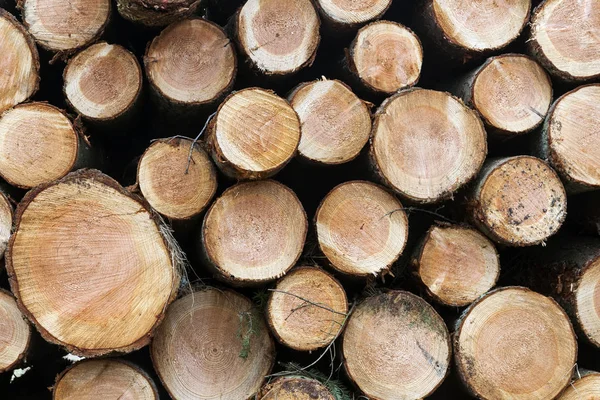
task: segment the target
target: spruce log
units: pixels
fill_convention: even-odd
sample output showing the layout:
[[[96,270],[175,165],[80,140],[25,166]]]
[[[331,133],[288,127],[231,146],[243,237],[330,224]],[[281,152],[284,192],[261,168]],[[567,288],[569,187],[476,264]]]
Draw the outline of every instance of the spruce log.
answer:
[[[385,100],[379,108],[375,116],[371,139],[370,155],[372,166],[378,178],[406,199],[420,203],[432,203],[441,201],[452,197],[454,192],[472,179],[480,169],[487,154],[486,133],[482,122],[475,112],[467,107],[459,100],[444,92],[416,88],[403,91]]]
[[[348,162],[356,158],[367,142],[371,131],[371,120],[369,107],[352,92],[350,88],[341,81],[324,79],[301,84],[292,90],[288,98],[289,102],[297,113],[300,119],[302,133],[299,144],[298,151],[300,156],[311,162],[324,165],[334,165]]]
[[[272,368],[275,357],[274,345],[262,316],[248,299],[241,295],[229,290],[207,288],[179,299],[169,308],[164,322],[159,328],[151,345],[151,354],[154,366],[160,378],[171,397],[179,400],[194,399],[218,400],[225,399],[248,399],[258,392],[266,376]]]
[[[443,320],[429,304],[419,297],[405,291],[391,291],[387,293],[368,298],[356,307],[349,319],[343,337],[342,352],[346,371],[349,377],[368,398],[384,400],[400,399],[411,400],[421,399],[430,395],[442,382],[448,373],[451,354],[450,336]]]
[[[0,190],[0,260],[2,260],[11,234],[13,218],[13,208],[11,203],[8,197],[5,193]]]
[[[77,124],[72,122],[63,111],[46,103],[34,102],[19,105],[5,112],[0,118],[0,175],[9,183],[14,186],[26,189],[64,177],[70,171],[89,165],[93,161],[90,146]]]
[[[506,287],[489,293],[477,301],[464,313],[455,333],[455,360],[459,376],[472,394],[480,399],[517,400],[551,399],[556,397],[568,384],[577,356],[577,343],[573,329],[566,314],[553,300],[523,287]]]
[[[179,272],[174,260],[178,259],[173,239],[167,236],[169,231],[157,222],[145,204],[123,189],[117,182],[95,170],[79,170],[60,180],[38,186],[27,193],[17,208],[15,222],[15,229],[6,253],[6,265],[12,290],[23,312],[33,323],[47,341],[64,346],[70,352],[87,357],[116,352],[124,353],[138,349],[147,344],[154,329],[161,322],[165,308],[176,295],[179,282]]]
[[[144,153],[139,161],[137,173],[137,182],[141,192],[145,198],[154,209],[169,219],[178,220],[188,220],[197,216],[206,208],[216,192],[217,186],[217,176],[216,169],[207,153],[198,145],[193,144],[192,140],[176,138],[174,139],[162,139],[154,142]]]
[[[518,54],[505,54],[488,58],[484,64],[455,83],[454,93],[461,97],[466,104],[478,111],[490,133],[496,134],[506,138],[529,132],[541,125],[550,107],[552,100],[552,86],[549,76],[538,63],[526,56]]]
[[[600,41],[598,37],[600,33],[600,3],[593,0],[546,0],[535,9],[531,18],[531,32],[527,43],[531,54],[553,75],[559,79],[569,82],[580,82],[597,80],[600,76]]]
[[[111,10],[111,0],[18,0],[24,24],[39,46],[48,51],[70,53],[87,46],[100,38],[108,24]]]
[[[301,266],[295,268],[279,281],[271,293],[268,301],[266,314],[268,323],[274,335],[283,345],[299,351],[313,351],[328,345],[337,337],[344,324],[348,310],[348,301],[343,287],[334,277],[319,268],[306,266]]]
[[[335,270],[352,276],[363,277],[385,275],[403,252],[408,236],[408,219],[400,201],[385,189],[368,181],[350,181],[335,187],[322,201],[315,215],[315,222],[319,247]]]
[[[134,23],[152,28],[165,26],[177,21],[193,16],[203,2],[203,0],[116,0],[117,8],[120,15],[124,18]]]
[[[221,105],[208,126],[207,133],[207,143],[216,164],[225,175],[239,180],[252,179],[263,179],[274,175],[286,165],[296,153],[301,135],[301,127],[299,117],[289,103],[272,92],[258,88],[247,88],[229,95]]]
[[[586,371],[586,373],[582,373],[583,376],[576,376],[573,382],[572,381],[557,399],[558,400],[597,400],[600,396],[600,373],[596,372]]]
[[[68,368],[59,375],[53,388],[53,400],[74,400],[78,399],[91,400],[116,399],[143,400],[158,400],[159,396],[153,381],[145,372],[138,367],[125,361],[117,359],[99,359],[97,360],[86,360],[79,362]]]
[[[38,89],[40,77],[39,72],[40,65],[38,52],[33,39],[16,18],[4,10],[0,8],[0,49],[1,59],[0,70],[4,73],[0,74],[0,113],[30,98]]]
[[[299,259],[305,242],[308,225],[306,214],[299,200],[292,190],[277,182],[268,180],[266,181],[240,183],[226,190],[212,205],[205,216],[202,228],[202,248],[209,265],[214,268],[218,278],[235,285],[254,285],[274,280],[284,275]]]
[[[413,274],[433,300],[443,305],[459,307],[466,306],[470,304],[492,288],[497,282],[500,271],[500,259],[494,245],[483,234],[472,228],[458,225],[438,224],[430,228],[418,247],[415,255],[412,260]]]
[[[485,164],[470,193],[469,211],[472,222],[491,239],[500,244],[510,246],[527,246],[540,244],[559,230],[566,216],[567,206],[566,192],[556,172],[543,161],[532,156],[516,156],[490,160]]]
[[[548,161],[564,180],[565,186],[570,193],[600,189],[600,84],[594,84],[580,87],[562,96],[553,104],[544,124],[541,134],[536,137],[536,149],[540,157]]]
[[[419,38],[408,28],[398,23],[390,21],[375,21],[360,29],[346,52],[345,62],[353,80],[368,92],[383,95],[389,95],[406,88],[414,86],[419,81],[423,59],[423,50]]]
[[[371,21],[381,18],[391,5],[393,0],[363,0],[359,1],[353,0],[316,0],[316,4],[320,12],[323,24],[329,27],[329,31],[333,34],[351,30]]]
[[[240,51],[256,71],[263,75],[276,75],[283,76],[293,74],[305,67],[311,65],[315,57],[320,39],[319,29],[320,25],[320,20],[311,0],[248,0],[235,16],[235,37],[238,42]]]
[[[317,380],[298,376],[287,376],[278,378],[264,386],[258,396],[256,400],[337,400],[327,387]]]
[[[0,289],[0,373],[8,371],[17,366],[26,356],[30,343],[31,329],[25,318],[19,309],[13,296],[7,291]]]

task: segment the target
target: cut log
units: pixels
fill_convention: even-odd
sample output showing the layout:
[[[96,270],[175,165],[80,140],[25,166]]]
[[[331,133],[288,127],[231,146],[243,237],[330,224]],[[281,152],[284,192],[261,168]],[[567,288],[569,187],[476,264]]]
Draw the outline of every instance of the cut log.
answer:
[[[278,378],[264,386],[256,400],[336,400],[336,397],[321,383],[317,380],[298,376],[288,376]]]
[[[533,60],[526,56],[518,54],[505,54],[488,58],[484,64],[458,81],[453,91],[462,98],[464,102],[479,112],[489,132],[507,138],[529,132],[541,125],[551,105],[553,92],[550,78],[541,66]]]
[[[225,175],[239,180],[252,179],[263,179],[274,175],[286,165],[296,153],[299,144],[301,133],[300,119],[289,103],[272,92],[258,88],[248,88],[236,92],[227,97],[208,126],[207,133],[207,142],[214,161]]]
[[[35,325],[47,341],[64,346],[69,352],[87,357],[116,352],[124,353],[138,349],[147,344],[153,331],[162,319],[165,308],[176,295],[179,282],[179,272],[174,260],[178,259],[174,240],[168,236],[168,229],[159,225],[144,203],[132,196],[115,181],[95,170],[79,170],[58,181],[43,184],[28,192],[17,208],[15,230],[6,253],[6,264],[12,289],[24,313]]]
[[[31,330],[29,325],[19,309],[13,296],[7,291],[0,289],[0,373],[6,372],[17,366],[23,360],[27,353],[30,342]]]
[[[410,293],[402,291],[391,291],[387,293],[368,298],[357,306],[350,318],[343,336],[342,352],[344,360],[344,366],[349,377],[368,398],[386,400],[397,399],[416,400],[429,396],[442,382],[448,373],[451,354],[450,336],[443,320],[431,306],[422,299]]]
[[[152,28],[159,27],[163,27],[177,21],[193,16],[204,1],[201,0],[118,0],[116,2],[119,14],[124,18],[134,23]]]
[[[391,5],[393,0],[367,0],[363,1],[349,0],[316,0],[316,5],[318,6],[323,23],[330,28],[331,33],[342,31],[348,31],[368,22],[381,18]]]
[[[584,376],[575,378],[557,399],[558,400],[596,400],[600,395],[600,373],[594,372],[587,372]]]
[[[526,246],[540,244],[559,230],[566,216],[566,192],[557,174],[544,162],[538,158],[527,156],[518,156],[491,160],[486,163],[475,183],[470,195],[470,216],[473,223],[489,237],[496,242],[508,246]]]
[[[39,71],[40,65],[38,52],[33,39],[16,18],[4,10],[0,8],[0,49],[1,59],[0,68],[3,72],[0,76],[0,113],[15,105],[27,100],[37,91],[39,84]]]
[[[299,351],[313,351],[328,345],[337,337],[344,324],[348,310],[348,301],[343,287],[334,277],[319,268],[303,266],[294,269],[279,281],[274,289],[270,289],[271,293],[267,306],[267,321],[274,335],[283,345]]]
[[[151,346],[151,353],[154,366],[160,378],[171,397],[181,400],[202,398],[209,400],[232,399],[248,399],[258,392],[266,376],[272,368],[275,357],[274,345],[262,316],[248,299],[232,291],[212,288],[190,294],[178,300],[169,308],[164,322],[159,328]]]
[[[34,102],[19,105],[5,112],[0,118],[0,175],[9,183],[14,186],[26,189],[64,177],[70,171],[89,165],[92,161],[90,146],[81,132],[62,110],[45,103]]]
[[[208,154],[198,145],[193,145],[192,140],[176,138],[177,139],[164,139],[156,141],[146,150],[139,161],[137,173],[137,181],[142,194],[154,209],[166,217],[176,220],[188,220],[197,216],[206,208],[216,192],[217,186],[217,173]]]
[[[112,45],[105,42],[99,42],[85,49],[69,60],[64,72],[64,92],[69,105],[82,117],[93,122],[108,123],[122,120],[131,114],[138,99],[142,88],[142,75],[141,68],[134,55],[120,45]]]
[[[441,201],[452,197],[454,192],[472,179],[480,169],[487,154],[486,133],[482,122],[474,111],[468,108],[459,100],[446,93],[416,88],[401,92],[385,100],[376,113],[372,132],[370,154],[373,168],[376,174],[385,184],[410,201],[421,203],[432,203]]]
[[[309,161],[317,164],[330,165],[345,163],[356,158],[367,142],[371,131],[371,121],[369,107],[352,92],[350,88],[341,81],[324,79],[307,83],[303,83],[296,87],[288,97],[289,102],[297,113],[300,119],[302,133],[299,144],[298,151],[299,155]]]
[[[527,41],[531,54],[552,74],[563,81],[572,82],[592,81],[600,78],[600,41],[598,37],[600,33],[600,3],[593,0],[547,0],[538,6],[534,11],[531,18],[531,33]]]
[[[265,75],[290,75],[311,64],[315,58],[320,39],[319,29],[320,25],[319,17],[311,0],[248,0],[235,16],[235,36],[240,48],[240,52],[246,57],[253,68],[259,73]]]
[[[500,262],[498,253],[493,243],[475,229],[456,225],[438,224],[430,228],[420,244],[412,261],[413,274],[431,297],[437,302],[443,305],[459,307],[468,305],[490,290],[497,282],[500,271]]]
[[[306,214],[299,200],[292,190],[276,181],[265,181],[241,183],[228,189],[210,207],[205,217],[202,228],[202,247],[209,264],[215,269],[219,278],[235,285],[254,285],[274,280],[284,275],[299,259],[304,245],[308,226]]]
[[[100,38],[108,24],[111,10],[111,0],[18,0],[24,24],[32,35],[39,46],[51,52],[64,52],[69,53],[87,46]]]
[[[459,376],[473,395],[481,399],[515,400],[554,399],[568,384],[577,356],[577,345],[576,338],[568,318],[562,309],[551,299],[523,287],[507,287],[491,292],[473,304],[464,314],[455,334],[455,359]]]
[[[0,190],[0,260],[2,260],[11,234],[13,217],[13,208],[11,203],[6,195]]]
[[[553,105],[547,117],[541,133],[536,139],[536,148],[539,156],[547,160],[564,180],[568,192],[577,192],[600,189],[600,84],[580,87],[560,97]]]
[[[342,184],[333,189],[324,199],[316,212],[315,221],[319,247],[334,269],[345,274],[358,277],[385,275],[402,253],[406,244],[408,233],[408,220],[402,204],[391,194],[381,187],[367,181],[350,181]]]
[[[91,400],[114,399],[147,400],[158,400],[159,398],[157,390],[152,380],[146,373],[136,366],[124,361],[116,359],[100,359],[96,360],[85,360],[77,363],[67,369],[58,376],[53,391],[53,400],[73,400],[80,399]]]
[[[399,90],[414,86],[419,81],[423,59],[423,50],[419,38],[408,28],[398,23],[390,21],[378,21],[369,24],[359,30],[355,38],[346,53],[345,61],[353,79],[363,88],[372,93],[383,95],[390,95]]]

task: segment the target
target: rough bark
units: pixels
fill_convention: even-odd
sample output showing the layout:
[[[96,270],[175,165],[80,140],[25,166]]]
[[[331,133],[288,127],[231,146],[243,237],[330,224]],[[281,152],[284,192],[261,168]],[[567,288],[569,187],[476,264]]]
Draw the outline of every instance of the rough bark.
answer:
[[[166,26],[174,22],[193,16],[197,11],[203,2],[202,0],[117,0],[117,8],[120,15],[124,18],[134,23],[153,28]]]
[[[29,349],[31,333],[31,328],[19,309],[13,295],[7,291],[0,289],[0,374],[9,371],[19,365],[25,358]]]
[[[269,383],[262,388],[256,400],[336,400],[333,394],[320,382],[316,380],[299,376],[288,376],[278,378]]]

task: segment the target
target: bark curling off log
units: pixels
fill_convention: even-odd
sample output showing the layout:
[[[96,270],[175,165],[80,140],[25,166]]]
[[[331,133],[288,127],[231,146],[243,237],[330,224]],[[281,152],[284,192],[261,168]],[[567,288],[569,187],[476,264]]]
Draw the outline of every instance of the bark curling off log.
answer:
[[[263,179],[274,175],[286,165],[296,153],[301,135],[301,127],[299,117],[287,101],[270,91],[258,88],[248,88],[236,92],[228,96],[220,106],[215,116],[209,124],[207,142],[211,150],[212,157],[217,165],[225,175],[239,180],[250,179]]]
[[[600,18],[600,4],[595,0],[547,0],[541,4],[534,10],[531,20],[531,35],[527,42],[531,53],[550,73],[562,80],[569,82],[576,82],[591,81],[600,78]]]
[[[168,218],[178,220],[187,220],[199,215],[211,201],[217,189],[217,176],[216,169],[207,153],[198,145],[193,143],[191,139],[176,139],[162,139],[154,142],[143,154],[138,166],[137,181],[143,195],[154,209]]]
[[[39,84],[39,71],[40,65],[38,52],[32,37],[18,21],[10,14],[4,10],[0,9],[0,49],[0,71],[4,72],[0,76],[0,113],[15,105],[27,100],[37,91]]]
[[[311,64],[316,54],[320,39],[319,29],[320,25],[319,17],[311,0],[248,0],[236,15],[236,38],[239,44],[241,52],[247,57],[252,66],[262,74],[269,75],[290,75]]]
[[[0,260],[2,260],[11,234],[13,217],[13,208],[11,203],[8,197],[0,190]]]
[[[109,177],[95,170],[79,170],[60,180],[41,185],[28,192],[17,208],[14,234],[11,238],[6,255],[6,264],[12,289],[24,313],[35,325],[46,340],[63,346],[70,352],[87,357],[116,352],[124,353],[138,349],[148,343],[152,332],[162,319],[164,310],[176,294],[179,283],[179,271],[175,263],[178,258],[174,243],[166,228],[158,224],[146,206]]]
[[[391,291],[387,293],[368,298],[358,305],[350,317],[343,336],[342,352],[346,371],[349,377],[368,398],[387,400],[397,399],[416,400],[428,396],[443,382],[449,369],[451,353],[450,337],[444,321],[430,305],[419,297],[404,291]],[[385,357],[381,352],[385,348]]]
[[[408,200],[421,203],[433,203],[452,197],[454,192],[472,179],[480,169],[487,154],[486,133],[482,122],[474,111],[468,108],[459,100],[444,92],[416,88],[400,92],[384,101],[376,113],[372,132],[370,154],[373,167],[384,183]]]
[[[600,373],[593,372],[573,381],[557,399],[558,400],[596,400],[600,394]]]
[[[274,280],[284,275],[299,260],[305,241],[308,224],[306,214],[299,200],[292,190],[276,181],[264,181],[240,183],[228,189],[212,205],[206,214],[202,228],[202,245],[209,262],[216,270],[220,278],[232,284],[241,285],[258,284]]]
[[[430,228],[418,249],[412,263],[413,273],[421,284],[425,287],[429,295],[437,302],[444,305],[459,307],[468,305],[487,292],[496,284],[500,271],[500,265],[499,256],[493,243],[477,230],[467,227],[456,225],[439,224]]]
[[[111,10],[111,0],[18,0],[22,13],[24,24],[40,46],[45,49],[54,52],[71,52],[84,47],[99,39],[108,24]]]
[[[319,268],[302,266],[295,268],[279,281],[271,293],[267,306],[267,320],[272,331],[279,342],[293,349],[301,351],[313,351],[328,345],[337,337],[345,322],[348,309],[348,301],[343,287],[334,277]]]
[[[146,373],[136,366],[124,361],[116,359],[82,360],[70,367],[58,376],[53,391],[53,400],[93,400],[116,399],[141,400],[158,400],[159,397],[154,383]]]
[[[169,307],[165,320],[159,328],[151,346],[151,354],[154,366],[160,378],[171,397],[182,400],[203,398],[209,400],[232,399],[247,399],[258,392],[265,378],[273,366],[275,355],[274,345],[262,316],[254,307],[250,300],[233,291],[207,288],[179,299]]]
[[[471,192],[470,212],[472,221],[489,237],[498,243],[509,246],[527,246],[540,244],[559,230],[566,216],[567,205],[566,192],[558,176],[553,169],[540,159],[528,156],[518,156],[491,160],[486,163]]]
[[[552,300],[528,289],[520,287],[506,287],[489,293],[473,304],[464,314],[455,335],[455,359],[460,377],[472,394],[481,399],[515,400],[554,399],[568,384],[577,356],[577,345],[576,338],[568,318],[562,309]]]
[[[152,28],[165,26],[182,19],[190,17],[194,15],[203,1],[198,0],[118,0],[116,2],[118,11],[121,16],[129,21]]]
[[[319,247],[333,267],[338,271],[349,275],[365,277],[375,275],[385,274],[399,257],[404,249],[408,235],[408,220],[402,204],[390,193],[382,187],[366,181],[350,181],[342,184],[333,189],[323,200],[316,213],[315,220]]]
[[[320,12],[320,14],[324,21],[333,26],[336,30],[351,29],[373,20],[380,19],[392,4],[392,0],[362,0],[358,1],[352,0],[315,0]]]
[[[262,388],[257,400],[336,400],[336,397],[329,391],[325,385],[314,379],[297,376],[290,376],[288,377],[280,377],[269,383]]]
[[[0,373],[6,372],[17,366],[25,357],[29,347],[30,342],[31,330],[29,325],[19,309],[13,296],[8,292],[0,289]]]

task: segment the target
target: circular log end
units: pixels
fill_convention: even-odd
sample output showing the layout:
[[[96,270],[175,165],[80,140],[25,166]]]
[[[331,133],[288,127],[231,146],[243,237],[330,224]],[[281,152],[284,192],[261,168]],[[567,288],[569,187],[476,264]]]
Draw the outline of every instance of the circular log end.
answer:
[[[343,348],[344,365],[349,376],[363,393],[370,398],[385,399],[421,399],[431,394],[443,381],[448,371],[451,353],[450,337],[444,321],[429,304],[415,295],[402,291],[392,291],[388,293],[368,298],[356,308],[349,320],[343,336]]]
[[[206,152],[199,146],[195,144],[191,152],[192,140],[175,138],[156,141],[145,151],[138,165],[137,178],[140,189],[143,195],[154,209],[168,218],[180,220],[189,219],[200,214],[207,206],[215,194],[217,187],[217,177],[216,170]]]
[[[581,276],[576,290],[575,309],[576,316],[581,329],[588,339],[595,345],[600,347],[600,255],[595,258],[585,267]]]
[[[475,112],[468,108],[460,101],[447,93],[422,89],[411,89],[394,95],[383,103],[375,116],[371,145],[371,155],[378,170],[387,184],[400,194],[412,201],[423,203],[434,203],[450,197],[455,191],[473,178],[481,168],[487,154],[486,134],[483,124]]]
[[[19,309],[13,296],[8,292],[0,289],[0,373],[7,371],[13,368],[24,358],[29,346],[31,331],[30,327]]]
[[[301,351],[313,351],[328,345],[336,338],[345,321],[348,310],[348,303],[344,289],[338,281],[329,274],[318,268],[312,267],[297,267],[278,282],[269,299],[267,310],[267,319],[276,338],[283,344],[293,349]]]
[[[0,118],[0,175],[8,182],[15,186],[26,189],[34,187],[42,183],[49,182],[63,177],[74,167],[79,149],[79,136],[69,118],[59,109],[46,103],[27,103],[15,107],[5,112]]]
[[[166,28],[151,42],[144,60],[148,78],[153,87],[164,97],[173,102],[196,105],[211,103],[217,100],[232,87],[235,77],[237,66],[235,53],[232,43],[223,30],[218,25],[203,19],[195,18],[175,23]]]
[[[113,398],[117,399],[142,400],[158,400],[159,397],[154,384],[149,376],[137,367],[123,361],[115,359],[100,359],[96,360],[85,360],[77,363],[62,373],[58,378],[53,390],[53,400],[65,400],[78,399],[97,400]]]
[[[8,198],[0,191],[0,260],[3,258],[10,236],[12,228],[13,214],[13,209],[11,204]]]
[[[320,38],[319,31],[320,23],[318,14],[310,0],[248,0],[241,9],[237,16],[237,34],[242,50],[256,67],[260,71],[266,74],[277,75],[291,74],[310,64],[315,57]]]
[[[556,400],[593,400],[597,399],[600,392],[600,373],[592,373],[572,382]]]
[[[487,292],[495,285],[500,273],[499,257],[494,245],[483,235],[474,229],[457,226],[449,226],[442,225],[432,227],[426,235],[421,251],[416,261],[417,265],[416,272],[419,278],[435,300],[445,305],[460,307],[468,305]]]
[[[174,22],[194,15],[202,2],[201,0],[116,0],[117,8],[120,15],[124,18],[132,22],[150,27],[162,27]]]
[[[568,383],[577,357],[577,343],[573,329],[564,311],[552,300],[526,288],[510,287],[492,292],[476,302],[467,312],[456,334],[455,355],[458,371],[467,387],[479,398],[509,399],[513,400],[548,399],[556,397]]]
[[[188,295],[176,301],[168,310],[166,318],[159,328],[151,345],[151,353],[154,366],[164,385],[172,397],[182,400],[191,399],[247,399],[258,392],[266,376],[271,370],[275,356],[274,345],[264,321],[248,299],[232,291],[209,288]]]
[[[142,77],[141,68],[134,55],[120,45],[112,45],[105,42],[100,42],[89,47],[79,53],[68,62],[64,74],[64,91],[68,101],[77,113],[88,119],[97,120],[112,120],[123,114],[131,108],[139,96],[142,86]]]
[[[378,18],[382,16],[390,6],[393,0],[366,0],[362,1],[348,0],[317,0],[317,3],[325,17],[339,24],[351,26],[359,25]]]
[[[238,184],[227,190],[212,205],[206,215],[202,230],[203,245],[210,262],[216,267],[222,278],[234,284],[252,284],[270,281],[281,277],[296,263],[302,251],[306,237],[308,224],[306,214],[299,200],[289,188],[275,181],[258,181]]]
[[[257,400],[336,400],[333,394],[321,383],[314,379],[293,376],[291,377],[282,377],[278,378],[266,385],[262,388]]]
[[[95,170],[79,170],[58,181],[36,187],[27,194],[17,209],[15,230],[6,253],[7,268],[11,279],[11,287],[28,318],[33,322],[46,340],[66,347],[68,351],[85,356],[94,356],[114,352],[129,352],[147,344],[152,331],[161,320],[165,308],[175,294],[179,283],[179,275],[172,263],[172,257],[161,229],[145,206],[119,186],[117,182]]]
[[[368,140],[371,129],[371,123],[370,112],[366,104],[361,100],[342,82],[335,80],[318,80],[313,82],[300,85],[290,97],[290,102],[300,119],[302,133],[298,148],[299,154],[309,160],[319,163],[331,165],[344,163],[356,158]]]

